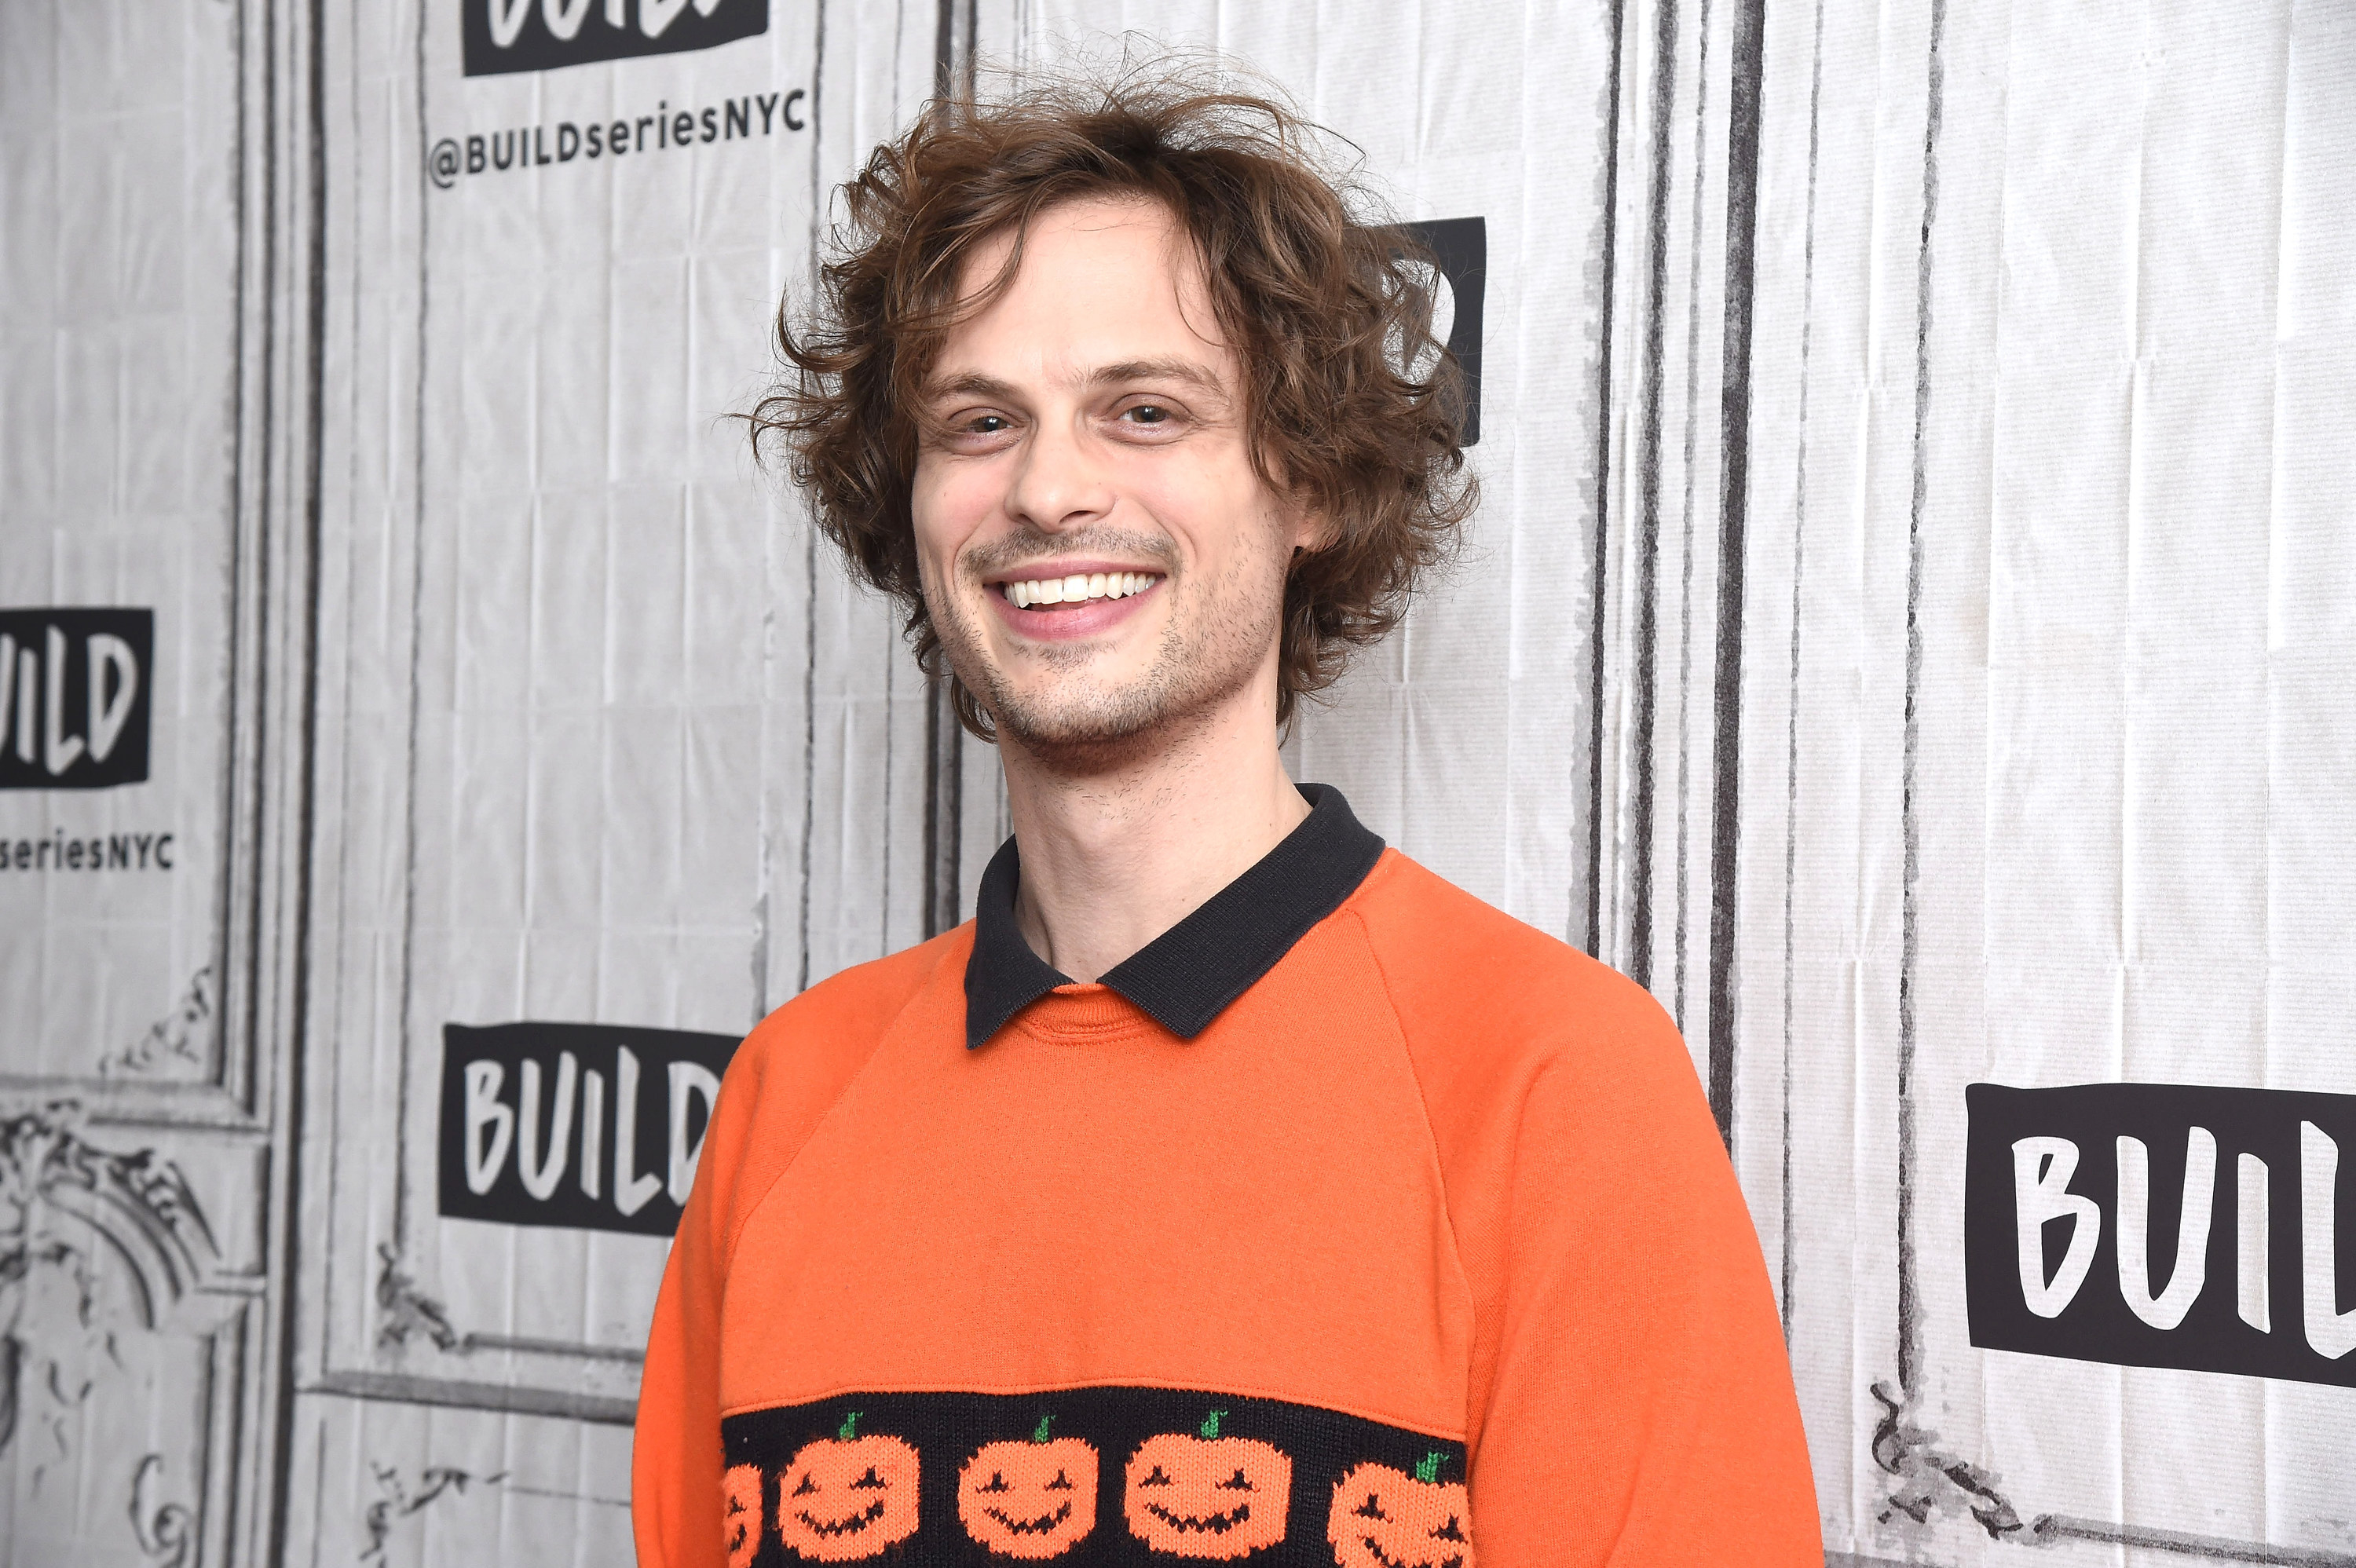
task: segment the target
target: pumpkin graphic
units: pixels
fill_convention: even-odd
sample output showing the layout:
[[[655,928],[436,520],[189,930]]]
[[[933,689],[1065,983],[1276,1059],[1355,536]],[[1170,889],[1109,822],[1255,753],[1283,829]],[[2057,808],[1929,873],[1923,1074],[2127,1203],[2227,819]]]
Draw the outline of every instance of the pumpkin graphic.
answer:
[[[1266,1442],[1218,1435],[1225,1411],[1212,1411],[1196,1435],[1163,1433],[1143,1442],[1126,1467],[1125,1518],[1133,1534],[1155,1550],[1188,1558],[1232,1560],[1281,1541],[1286,1532],[1292,1465],[1290,1456]]]
[[[958,1493],[959,1517],[969,1535],[993,1552],[1018,1559],[1043,1560],[1063,1554],[1088,1534],[1096,1521],[1098,1457],[1093,1445],[1079,1438],[1050,1439],[1051,1416],[1044,1416],[1029,1441],[998,1441],[984,1445],[969,1459],[959,1476]]]
[[[763,1488],[761,1469],[753,1464],[730,1467],[723,1475],[722,1483],[723,1545],[729,1568],[749,1568],[759,1548],[762,1532]]]
[[[860,1411],[848,1413],[834,1439],[817,1439],[800,1447],[780,1477],[776,1517],[777,1534],[787,1549],[805,1558],[830,1563],[873,1557],[917,1530],[919,1458],[916,1448],[894,1435],[855,1435]]]
[[[1349,1471],[1336,1487],[1329,1520],[1329,1535],[1339,1568],[1472,1568],[1473,1557],[1467,1531],[1467,1488],[1462,1483],[1440,1484],[1436,1479],[1444,1455],[1435,1450],[1417,1465],[1413,1477],[1389,1466],[1364,1462]]]

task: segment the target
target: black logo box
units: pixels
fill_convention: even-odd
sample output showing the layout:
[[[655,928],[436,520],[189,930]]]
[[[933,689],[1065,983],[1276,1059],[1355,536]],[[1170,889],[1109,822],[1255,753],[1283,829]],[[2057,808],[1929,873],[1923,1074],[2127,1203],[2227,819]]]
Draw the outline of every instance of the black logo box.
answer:
[[[0,609],[0,790],[91,790],[145,782],[149,776],[155,613],[150,609],[60,608]]]
[[[1967,1086],[1965,1249],[1970,1339],[1974,1346],[2104,1363],[2221,1372],[2356,1387],[2356,1096],[2243,1088],[2138,1083],[2103,1083],[2031,1090],[1983,1083]],[[2143,1262],[2145,1312],[2165,1323],[2180,1307],[2181,1317],[2166,1328],[2128,1305],[2119,1276],[2121,1166],[2136,1157],[2119,1152],[2121,1137],[2142,1144],[2147,1197]],[[2201,1287],[2188,1303],[2163,1299],[2179,1275],[2179,1239],[2198,1127],[2214,1147]],[[2264,1251],[2265,1312],[2250,1313],[2241,1276],[2244,1245]],[[2079,1238],[2086,1226],[2096,1227],[2091,1252]]]
[[[1461,424],[1462,445],[1476,445],[1480,438],[1482,352],[1485,290],[1486,243],[1484,217],[1413,221],[1398,227],[1430,255],[1449,286],[1454,305],[1445,346],[1462,368],[1464,404]]]
[[[461,0],[464,74],[468,77],[539,71],[621,59],[701,50],[766,32],[770,0]]]
[[[728,1035],[576,1023],[519,1022],[482,1027],[445,1024],[438,1154],[439,1211],[444,1216],[519,1225],[601,1230],[668,1237],[676,1228],[721,1078],[739,1041]]]

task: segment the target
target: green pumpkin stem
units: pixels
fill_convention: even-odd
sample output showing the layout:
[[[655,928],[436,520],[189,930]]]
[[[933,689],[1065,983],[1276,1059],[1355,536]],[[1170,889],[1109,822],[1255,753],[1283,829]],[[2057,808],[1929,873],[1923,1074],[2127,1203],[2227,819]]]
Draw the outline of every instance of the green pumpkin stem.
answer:
[[[841,1441],[851,1441],[855,1435],[855,1425],[863,1413],[853,1410],[847,1414],[839,1430],[838,1438]]]
[[[1430,1483],[1436,1481],[1439,1469],[1444,1456],[1442,1451],[1431,1451],[1415,1466],[1415,1477],[1419,1482]]]
[[[1031,1440],[1035,1444],[1045,1444],[1049,1439],[1050,1424],[1053,1419],[1052,1414],[1044,1414],[1038,1424]]]
[[[1218,1439],[1220,1421],[1229,1413],[1224,1410],[1215,1410],[1210,1412],[1207,1417],[1199,1429],[1200,1436],[1207,1441]]]

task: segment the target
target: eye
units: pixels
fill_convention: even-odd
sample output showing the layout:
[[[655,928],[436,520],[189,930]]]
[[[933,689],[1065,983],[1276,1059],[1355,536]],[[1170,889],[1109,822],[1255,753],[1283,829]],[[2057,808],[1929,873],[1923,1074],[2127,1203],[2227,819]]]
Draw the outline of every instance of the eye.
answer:
[[[1465,1538],[1455,1516],[1451,1516],[1443,1526],[1431,1531],[1430,1539],[1451,1541],[1462,1541]]]
[[[1074,1489],[1074,1486],[1063,1470],[1059,1469],[1055,1478],[1043,1488],[1047,1490],[1061,1489]]]
[[[887,1484],[878,1475],[874,1467],[870,1466],[862,1476],[850,1484],[851,1489],[886,1489]]]
[[[993,435],[1012,428],[1011,421],[1004,417],[995,414],[981,414],[969,421],[961,428],[961,433],[980,435]]]
[[[1174,417],[1173,412],[1163,406],[1151,403],[1140,403],[1124,410],[1118,417],[1124,421],[1144,426],[1157,426],[1167,422]]]
[[[818,1491],[809,1472],[805,1472],[797,1487],[791,1495],[797,1498],[812,1494]]]
[[[1355,1516],[1379,1520],[1387,1521],[1390,1517],[1380,1509],[1378,1494],[1370,1493],[1364,1503],[1353,1511]]]
[[[1231,1477],[1216,1484],[1220,1489],[1236,1489],[1253,1490],[1257,1488],[1247,1478],[1244,1471],[1239,1466]]]
[[[1005,1492],[1012,1489],[1003,1481],[1002,1473],[993,1472],[989,1483],[977,1488],[977,1492],[991,1493]]]
[[[1156,1463],[1148,1476],[1137,1482],[1140,1487],[1156,1486],[1166,1487],[1174,1485],[1173,1478],[1169,1477],[1160,1465]]]

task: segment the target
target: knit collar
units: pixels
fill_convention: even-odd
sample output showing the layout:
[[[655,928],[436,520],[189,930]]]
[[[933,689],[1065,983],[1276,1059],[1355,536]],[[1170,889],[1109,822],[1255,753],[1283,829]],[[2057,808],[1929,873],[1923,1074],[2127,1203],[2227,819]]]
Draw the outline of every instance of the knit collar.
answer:
[[[1262,859],[1181,921],[1100,977],[1101,984],[1123,996],[1174,1035],[1191,1040],[1279,962],[1306,933],[1339,907],[1369,874],[1385,848],[1384,840],[1359,823],[1338,790],[1323,784],[1298,785],[1312,807],[1310,815]],[[1033,953],[1017,925],[1013,909],[1020,870],[1016,842],[1010,837],[990,862],[980,885],[975,936],[965,976],[968,1047],[980,1047],[1019,1011],[1055,987],[1074,983]]]

